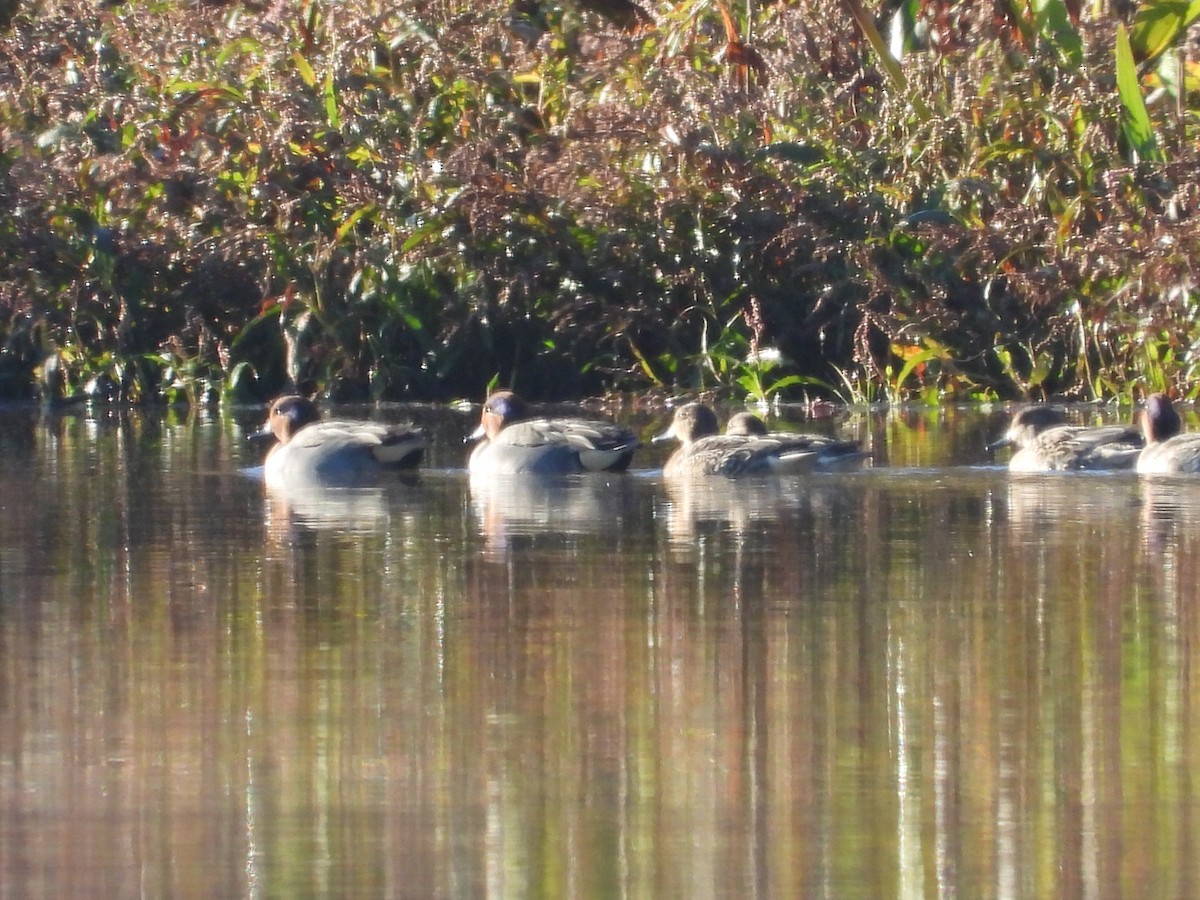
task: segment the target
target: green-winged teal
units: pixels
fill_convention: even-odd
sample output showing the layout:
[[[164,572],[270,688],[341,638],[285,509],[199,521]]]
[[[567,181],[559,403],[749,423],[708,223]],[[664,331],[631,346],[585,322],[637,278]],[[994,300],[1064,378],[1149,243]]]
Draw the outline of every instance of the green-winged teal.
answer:
[[[418,464],[427,445],[426,437],[421,431],[408,425],[388,424],[367,421],[321,420],[316,405],[304,396],[288,395],[279,398],[271,405],[267,421],[257,436],[274,436],[277,441],[268,454],[264,464],[264,479],[269,486],[324,484],[358,484],[370,480],[383,469],[411,469]]]
[[[639,442],[632,430],[610,422],[572,417],[533,417],[525,401],[511,391],[503,390],[492,394],[484,404],[479,427],[467,438],[480,441],[469,457],[468,468],[472,475],[565,474],[590,471],[622,471],[628,468]]]
[[[798,447],[803,444],[816,453],[812,461],[813,467],[820,469],[842,469],[860,466],[870,455],[857,441],[841,440],[829,436],[807,433],[771,432],[763,420],[750,412],[739,412],[730,417],[726,426],[725,434],[729,436],[747,436],[770,437]]]
[[[1023,408],[1015,413],[1005,434],[988,446],[990,452],[1006,446],[1014,446],[1016,450],[1010,460],[1009,469],[1015,472],[1038,472],[1064,470],[1132,469],[1141,450],[1142,441],[1135,428],[1119,425],[1092,427],[1068,425],[1064,412],[1057,407],[1037,405]]]
[[[810,471],[816,464],[820,454],[803,435],[797,441],[784,434],[720,434],[716,414],[703,403],[692,402],[679,407],[668,430],[655,438],[655,442],[676,439],[681,445],[664,465],[664,475],[668,478],[687,475],[716,475],[732,477],[751,474],[776,472],[785,473]]]
[[[1200,473],[1200,433],[1180,433],[1181,420],[1170,399],[1165,394],[1157,393],[1147,398],[1145,407],[1139,415],[1146,446],[1137,458],[1136,471],[1141,474],[1189,474]]]

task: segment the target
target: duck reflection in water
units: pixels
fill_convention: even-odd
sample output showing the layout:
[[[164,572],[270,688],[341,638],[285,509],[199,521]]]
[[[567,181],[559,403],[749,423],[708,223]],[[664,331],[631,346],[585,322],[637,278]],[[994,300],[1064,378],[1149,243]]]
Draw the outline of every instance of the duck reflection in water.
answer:
[[[312,484],[303,486],[267,487],[266,521],[270,535],[277,543],[290,543],[299,533],[325,531],[344,533],[375,533],[388,531],[392,523],[390,503],[385,488],[377,486],[343,487]]]
[[[1081,473],[1077,475],[1048,478],[1005,477],[998,483],[995,495],[1001,502],[1000,511],[1025,542],[1036,544],[1058,538],[1064,530],[1085,521],[1096,528],[1113,527],[1135,516],[1138,504],[1137,479],[1130,473],[1107,476],[1101,473]]]
[[[665,504],[657,517],[665,520],[670,541],[677,547],[691,546],[698,536],[715,528],[737,536],[744,536],[756,526],[781,520],[804,505],[807,499],[806,480],[799,478],[779,478],[767,474],[737,478],[704,478],[678,477],[665,479]]]
[[[485,475],[470,473],[469,480],[471,502],[485,547],[485,556],[494,562],[506,558],[516,538],[563,543],[582,535],[617,534],[627,531],[636,519],[637,486],[632,477],[603,473],[583,473],[571,475]]]

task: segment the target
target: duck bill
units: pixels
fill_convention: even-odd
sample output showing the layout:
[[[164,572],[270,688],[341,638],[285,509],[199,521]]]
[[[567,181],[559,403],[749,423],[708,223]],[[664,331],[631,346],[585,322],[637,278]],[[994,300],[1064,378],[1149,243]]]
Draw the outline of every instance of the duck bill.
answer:
[[[1004,436],[986,445],[986,450],[990,453],[994,454],[996,451],[1005,447],[1011,446],[1015,443],[1011,438]]]
[[[257,431],[251,432],[247,435],[247,440],[251,442],[257,442],[264,441],[268,439],[274,439],[274,433],[269,418]]]
[[[668,442],[674,439],[674,435],[670,427],[668,430],[651,438],[651,443],[655,444]]]
[[[487,435],[482,421],[478,427],[464,438],[464,443],[470,443],[482,439]]]

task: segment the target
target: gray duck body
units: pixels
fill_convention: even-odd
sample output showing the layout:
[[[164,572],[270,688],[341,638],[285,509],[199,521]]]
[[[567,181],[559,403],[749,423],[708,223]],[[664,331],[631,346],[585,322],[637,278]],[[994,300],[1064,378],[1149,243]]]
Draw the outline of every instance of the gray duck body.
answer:
[[[274,400],[260,435],[273,435],[276,440],[264,463],[264,480],[272,486],[320,484],[331,485],[350,485],[368,482],[387,469],[408,470],[417,466],[427,446],[427,439],[420,430],[409,425],[352,420],[322,420],[314,403],[306,397],[287,395]]]
[[[1007,465],[1011,472],[1133,469],[1142,447],[1142,439],[1135,428],[1121,425],[1091,427],[1069,425],[1062,410],[1055,406],[1028,406],[1015,413],[1004,435],[989,446],[990,452],[1009,445],[1017,448]]]
[[[819,453],[803,435],[796,439],[784,434],[720,434],[716,416],[710,408],[700,403],[688,403],[678,409],[668,430],[655,438],[655,442],[673,439],[681,444],[664,465],[664,477],[671,478],[686,476],[714,476],[735,477],[758,474],[806,472],[812,470]]]
[[[532,417],[526,403],[512,391],[499,391],[492,394],[484,404],[479,427],[468,437],[479,441],[469,457],[468,468],[472,475],[498,475],[531,474],[551,475],[604,471],[611,472],[624,471],[629,466],[639,442],[632,430],[614,423],[577,417]]]
[[[772,432],[763,420],[749,412],[739,412],[730,417],[725,430],[725,435],[767,437],[781,441],[797,448],[806,447],[816,453],[810,462],[813,468],[824,470],[836,470],[859,467],[871,454],[863,450],[858,441],[842,440],[825,435],[810,433]]]

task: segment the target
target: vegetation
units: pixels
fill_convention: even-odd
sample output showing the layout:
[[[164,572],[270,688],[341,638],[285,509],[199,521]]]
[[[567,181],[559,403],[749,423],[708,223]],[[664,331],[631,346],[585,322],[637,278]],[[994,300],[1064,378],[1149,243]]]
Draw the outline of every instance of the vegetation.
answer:
[[[198,402],[224,393],[259,399],[293,383],[340,397],[473,397],[498,380],[539,399],[621,390],[725,388],[763,400],[817,393],[854,400],[955,399],[1052,393],[1111,398],[1167,388],[1191,397],[1197,388],[1200,128],[1190,26],[1200,13],[1197,0],[1146,0],[1135,10],[1113,0],[997,0],[993,3],[892,0],[884,10],[853,0],[639,0],[474,0],[209,2],[9,0],[0,14],[0,396],[94,396]]]

